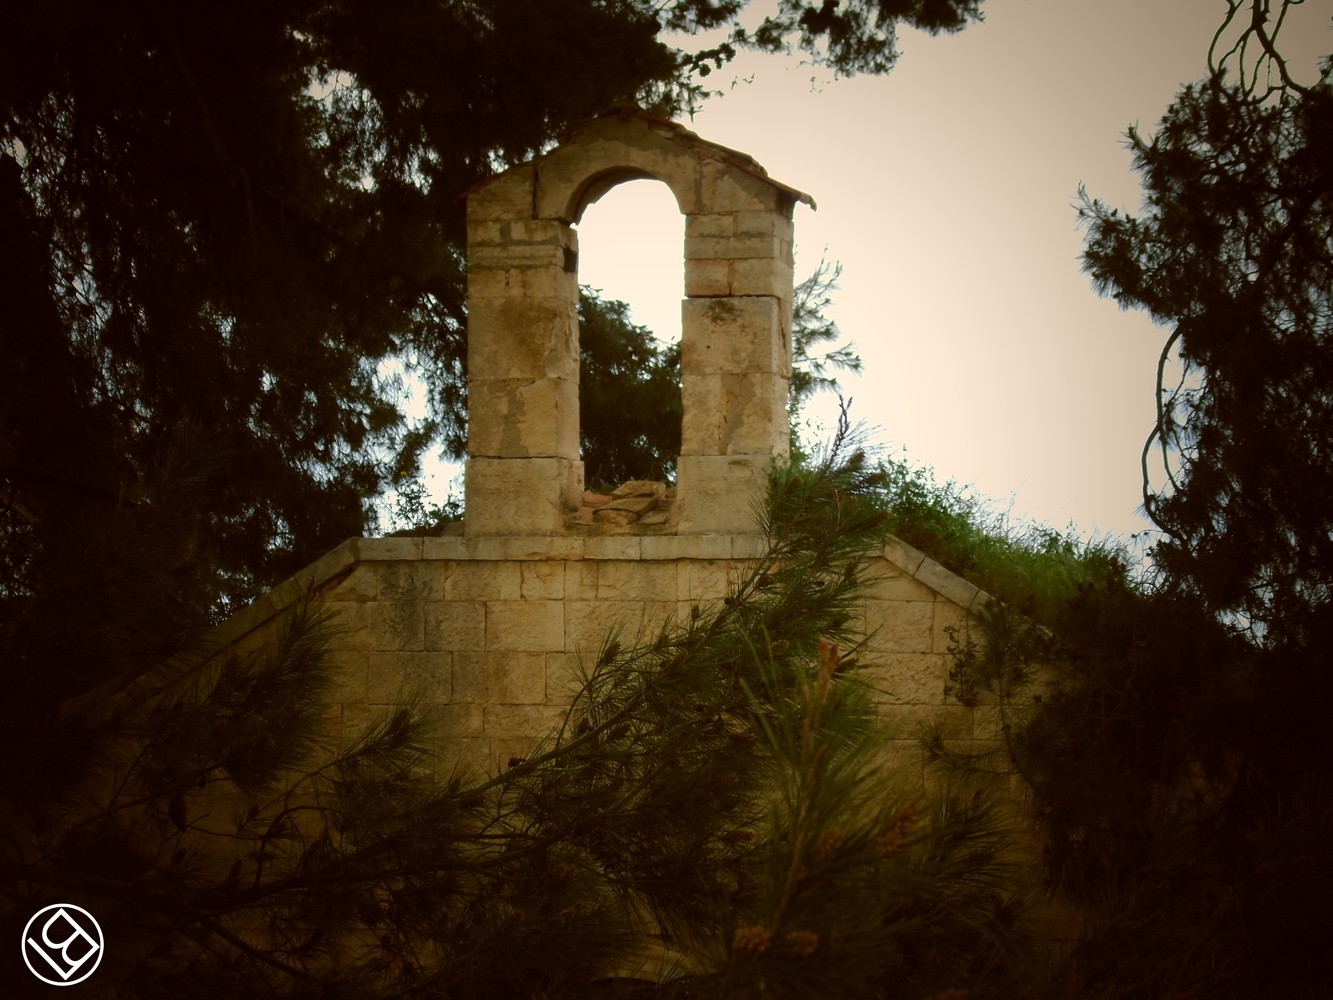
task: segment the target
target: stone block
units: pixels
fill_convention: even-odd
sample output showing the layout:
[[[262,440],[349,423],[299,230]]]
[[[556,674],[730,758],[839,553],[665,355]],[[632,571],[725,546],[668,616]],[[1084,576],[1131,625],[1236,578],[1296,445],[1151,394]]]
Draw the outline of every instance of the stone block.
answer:
[[[643,624],[639,641],[650,640],[656,637],[666,622],[677,619],[677,602],[673,600],[645,601],[644,606]]]
[[[483,722],[485,735],[492,740],[521,739],[537,740],[548,734],[563,721],[564,710],[559,706],[536,705],[488,705],[485,709]]]
[[[778,299],[770,296],[752,296],[739,298],[686,298],[682,304],[682,376],[739,373],[778,373],[783,359],[783,338],[780,326],[780,304]]]
[[[701,193],[700,202],[710,213],[742,212],[762,212],[789,215],[793,201],[792,197],[763,180],[739,169],[720,159],[707,159],[702,162]]]
[[[548,269],[563,268],[565,260],[565,249],[557,245],[506,243],[499,245],[469,245],[467,255],[468,269],[510,270],[515,269]]]
[[[944,690],[951,658],[942,655],[925,653],[890,653],[886,654],[874,654],[875,683],[878,694],[877,700],[887,704],[945,706]]]
[[[484,267],[474,264],[468,269],[467,292],[469,302],[486,299],[521,298],[550,299],[578,299],[577,273],[567,270],[562,259],[559,263],[536,267]]]
[[[581,690],[584,678],[580,659],[577,654],[562,652],[545,654],[545,683],[547,704],[564,706],[568,706],[576,694]]]
[[[691,236],[687,234],[684,249],[685,259],[716,259],[761,258],[780,259],[790,253],[790,244],[776,236],[748,235],[732,235],[716,237]]]
[[[642,558],[646,560],[709,559],[724,559],[732,557],[731,535],[675,535],[671,536],[644,536],[641,540]]]
[[[553,378],[525,379],[474,379],[469,380],[469,402],[468,450],[470,455],[503,458],[554,457],[577,460],[579,456],[579,390],[576,382]]]
[[[786,455],[790,442],[790,427],[787,411],[788,381],[776,374],[716,374],[694,375],[686,373],[682,375],[682,456],[731,455]]]
[[[879,601],[869,600],[864,603],[865,613],[865,626],[871,649],[877,652],[894,653],[932,653],[934,646],[934,602],[894,601]]]
[[[470,379],[531,379],[554,378],[577,382],[579,369],[576,300],[563,297],[541,298],[508,297],[482,299],[469,303],[468,332],[468,369]]]
[[[678,484],[677,507],[681,510],[679,534],[749,534],[756,529],[756,504],[761,503],[767,488],[767,479],[772,460],[766,456],[744,455],[682,455],[678,461]]]
[[[423,539],[423,560],[444,563],[467,557],[465,546],[467,541],[462,537],[457,535],[427,537]]]
[[[676,599],[676,568],[673,564],[638,561],[607,561],[599,564],[597,596],[599,600],[622,601],[655,601]]]
[[[565,509],[576,509],[583,490],[583,466],[581,462],[552,457],[507,459],[482,457],[468,459],[465,469],[465,531],[468,536],[491,535],[558,535],[563,531]]]
[[[887,574],[875,580],[867,590],[868,597],[883,601],[919,601],[934,602],[935,594],[931,589],[920,583],[912,577],[904,574],[895,567]]]
[[[531,218],[532,212],[535,171],[532,165],[524,165],[496,177],[469,192],[467,196],[467,216],[470,229],[474,222],[483,222],[489,220]]]
[[[584,558],[590,560],[624,560],[641,558],[641,539],[636,537],[592,536],[584,539]]]
[[[378,570],[382,564],[374,563],[360,563],[355,565],[347,575],[335,579],[320,591],[324,600],[338,602],[359,602],[372,601],[376,599],[378,587]]]
[[[426,604],[423,610],[425,621],[425,646],[428,651],[478,651],[485,648],[485,605],[478,601],[445,601]]]
[[[448,703],[451,699],[451,654],[447,652],[378,652],[369,654],[369,701],[373,704],[399,705],[416,696],[425,704]]]
[[[546,653],[485,652],[481,653],[458,653],[453,656],[454,701],[486,705],[497,704],[538,704],[546,701]]]
[[[427,713],[435,728],[435,734],[438,739],[453,739],[471,737],[481,737],[484,733],[484,706],[480,704],[453,702],[436,706]]]
[[[737,235],[748,236],[754,235],[763,236],[775,236],[790,244],[794,237],[794,224],[791,217],[781,212],[763,211],[754,212],[748,211],[741,211],[732,214]]]
[[[610,638],[615,637],[624,645],[634,643],[639,636],[643,621],[643,603],[634,601],[615,602],[609,601],[579,602],[566,600],[564,605],[566,633],[564,649],[568,652],[581,654],[590,665]]]
[[[688,591],[685,597],[692,601],[720,600],[730,592],[736,565],[728,560],[692,560],[681,564],[681,574],[688,577]]]
[[[790,318],[786,313],[794,294],[794,283],[793,266],[790,260],[758,258],[754,259],[739,259],[730,261],[728,279],[731,296],[775,296],[787,307],[780,310],[779,323],[785,336],[790,336]]]
[[[952,627],[958,630],[958,642],[966,642],[968,617],[965,611],[947,600],[934,602],[933,651],[937,653],[947,653],[951,642],[946,630]]]
[[[948,570],[933,559],[925,558],[915,573],[916,579],[930,587],[937,593],[964,609],[968,608],[980,589]]]
[[[734,235],[737,229],[737,213],[700,213],[685,216],[685,236],[687,240],[694,238],[728,238]],[[752,233],[746,235],[765,235]]]
[[[424,621],[423,608],[421,602],[377,602],[329,604],[337,612],[336,624],[344,630],[338,639],[339,645],[348,650],[367,651],[397,651],[424,650]]]
[[[449,572],[449,565],[436,561],[415,560],[408,562],[382,563],[378,565],[379,584],[378,595],[381,600],[397,601],[406,600],[421,600],[438,601],[444,598],[445,582]]]
[[[330,677],[329,702],[337,704],[349,703],[356,704],[366,704],[369,700],[368,675],[368,653],[348,650],[334,650],[326,654],[324,662],[329,671]]]
[[[565,599],[572,601],[595,601],[597,597],[597,570],[599,563],[594,561],[583,561],[567,565],[565,577],[566,586]]]
[[[707,259],[692,259],[685,261],[684,274],[684,292],[687,297],[725,297],[733,295],[731,262],[727,260]]]
[[[361,561],[402,561],[420,559],[422,550],[422,539],[418,537],[391,537],[387,538],[361,538],[356,540],[357,559]]]
[[[534,561],[521,563],[521,595],[524,600],[534,601],[563,600],[565,593],[565,582],[566,566],[564,562],[550,561]]]
[[[733,558],[740,560],[751,560],[760,559],[769,554],[769,542],[764,536],[753,534],[733,535],[731,539]]]
[[[908,575],[914,575],[926,557],[923,553],[894,536],[889,536],[884,548],[883,554],[885,559]]]
[[[454,562],[445,584],[445,601],[515,601],[521,599],[521,567],[517,562],[479,561]]]
[[[583,538],[577,537],[525,536],[504,539],[503,557],[508,560],[535,561],[568,561],[581,560],[583,556]]]
[[[561,601],[497,601],[486,604],[486,650],[491,651],[527,651],[543,652],[563,650],[565,638],[564,605]]]

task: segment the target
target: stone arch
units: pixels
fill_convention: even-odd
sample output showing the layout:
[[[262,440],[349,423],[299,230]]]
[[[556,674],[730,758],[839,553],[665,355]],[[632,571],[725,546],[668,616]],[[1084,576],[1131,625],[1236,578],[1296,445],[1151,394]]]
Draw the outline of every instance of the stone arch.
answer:
[[[648,177],[665,182],[685,217],[685,299],[682,305],[682,450],[678,462],[678,517],[665,530],[686,534],[745,533],[751,530],[751,499],[764,488],[772,460],[786,455],[789,437],[786,405],[791,354],[792,214],[797,200],[814,205],[807,195],[769,179],[761,167],[747,156],[700,139],[683,127],[629,108],[594,119],[572,130],[552,152],[486,182],[468,193],[469,421],[465,532],[470,535],[572,533],[567,514],[579,504],[583,486],[578,423],[577,222],[587,205],[626,180]]]

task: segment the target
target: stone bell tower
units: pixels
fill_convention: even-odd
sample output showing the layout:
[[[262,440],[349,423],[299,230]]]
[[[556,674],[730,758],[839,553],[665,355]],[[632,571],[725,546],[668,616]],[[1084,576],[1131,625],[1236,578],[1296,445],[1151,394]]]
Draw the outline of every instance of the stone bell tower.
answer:
[[[578,244],[575,228],[586,207],[622,181],[651,177],[668,185],[686,219],[682,351],[683,424],[676,501],[670,521],[651,530],[655,534],[742,534],[754,532],[752,501],[763,492],[772,461],[787,454],[793,281],[792,214],[798,200],[814,206],[809,196],[772,180],[751,157],[708,142],[679,125],[627,108],[579,125],[550,153],[489,180],[467,194],[469,438],[465,480],[465,536],[587,534],[590,528],[570,516],[580,506],[584,475],[579,449]]]

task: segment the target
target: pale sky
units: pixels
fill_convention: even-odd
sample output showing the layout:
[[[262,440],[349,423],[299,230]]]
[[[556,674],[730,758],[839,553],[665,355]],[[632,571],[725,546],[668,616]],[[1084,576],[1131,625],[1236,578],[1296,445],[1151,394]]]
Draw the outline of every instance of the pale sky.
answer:
[[[1225,8],[1219,0],[987,0],[985,22],[937,39],[906,30],[900,37],[901,60],[888,76],[836,80],[798,59],[744,54],[706,82],[725,89],[686,124],[701,136],[751,154],[777,179],[811,193],[819,210],[796,206],[797,281],[810,273],[823,252],[845,266],[832,314],[865,361],[865,377],[843,380],[856,418],[875,426],[873,440],[1006,503],[1012,496],[1015,512],[1088,532],[1128,534],[1141,529],[1139,454],[1152,421],[1154,366],[1167,332],[1093,294],[1077,260],[1083,245],[1073,205],[1080,180],[1105,203],[1137,210],[1141,193],[1122,137],[1136,120],[1149,132],[1181,84],[1205,76],[1207,46]],[[670,193],[656,181],[623,184],[587,210],[580,229],[580,281],[631,304],[634,320],[669,338],[679,337],[683,224]],[[1310,0],[1282,37],[1302,78],[1314,76],[1316,54],[1333,50],[1328,6]],[[811,409],[830,423],[834,402]]]

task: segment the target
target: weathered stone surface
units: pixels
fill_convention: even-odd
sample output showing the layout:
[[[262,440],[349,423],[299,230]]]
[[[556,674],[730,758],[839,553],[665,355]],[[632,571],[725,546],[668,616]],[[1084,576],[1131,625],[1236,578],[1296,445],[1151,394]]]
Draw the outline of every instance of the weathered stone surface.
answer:
[[[346,575],[342,576],[323,590],[324,599],[331,601],[351,601],[358,602],[375,600],[377,594],[378,582],[377,563],[362,563],[353,567]]]
[[[597,599],[609,601],[641,600],[646,601],[673,601],[677,598],[676,587],[677,567],[673,564],[641,561],[611,561],[598,563]]]
[[[486,649],[501,651],[529,651],[540,652],[557,651],[564,648],[564,603],[560,601],[529,601],[509,602],[488,602],[486,609]]]
[[[424,606],[425,626],[425,646],[428,651],[471,651],[483,649],[485,644],[485,605],[477,601],[449,601],[431,603]]]
[[[525,705],[487,705],[484,714],[484,731],[490,739],[516,738],[534,740],[558,726],[563,716],[563,711],[559,706]]]
[[[626,510],[612,507],[608,505],[593,512],[594,523],[604,525],[618,525],[623,526],[631,524],[637,520],[637,515],[631,510]]]
[[[613,511],[621,511],[636,515],[646,513],[656,507],[658,502],[657,496],[628,496],[612,500],[599,513]]]
[[[401,705],[416,694],[426,704],[448,703],[451,699],[452,685],[452,653],[442,652],[375,652],[369,654],[369,701],[373,704]]]
[[[412,600],[439,600],[443,598],[447,570],[445,564],[415,560],[408,562],[387,562],[378,565],[378,599],[391,601]]]
[[[702,165],[701,202],[712,212],[744,211],[773,212],[789,216],[795,199],[757,177],[737,170],[721,160],[705,160]]]
[[[329,701],[336,704],[346,703],[363,704],[369,702],[368,673],[368,653],[342,649],[332,651],[326,654],[325,666],[329,669],[331,684],[328,694]]]
[[[683,419],[681,456],[734,455],[786,456],[790,443],[790,430],[786,403],[787,380],[775,374],[684,374],[682,378]],[[690,502],[689,487],[681,480],[680,500]]]
[[[488,220],[505,220],[531,216],[535,170],[530,164],[512,169],[469,192],[467,200],[467,214],[469,225]]]
[[[564,651],[582,654],[588,663],[592,662],[610,635],[617,632],[622,642],[631,642],[638,636],[643,623],[643,603],[638,601],[603,601],[577,602],[565,600],[566,633]]]
[[[685,299],[682,306],[685,333],[682,337],[682,371],[698,375],[745,373],[778,374],[786,354],[780,321],[781,307],[778,298],[769,296],[749,296],[736,298]]]
[[[540,704],[546,701],[546,654],[526,652],[455,653],[453,670],[454,700],[485,705],[500,704]]]
[[[337,625],[345,630],[339,639],[339,647],[349,650],[379,651],[410,650],[424,650],[424,632],[423,609],[421,602],[378,602],[327,604],[337,612]]]
[[[681,454],[678,465],[680,529],[681,534],[748,534],[755,531],[755,503],[761,501],[772,460],[764,456],[742,455],[694,455]]]
[[[467,460],[465,476],[465,529],[468,535],[558,534],[563,530],[565,509],[575,509],[582,492],[583,463],[560,458],[503,459],[478,457]]]
[[[934,602],[874,601],[865,601],[865,630],[870,637],[870,648],[876,652],[899,653],[931,653],[934,647]]]
[[[474,379],[469,380],[469,455],[505,458],[558,457],[573,460],[579,459],[578,419],[579,391],[577,383],[561,378],[514,379]]]
[[[566,564],[562,561],[543,561],[541,562],[524,562],[521,567],[522,584],[521,592],[523,600],[563,600],[565,593],[564,587]]]
[[[468,367],[470,380],[487,379],[563,379],[576,383],[579,376],[576,301],[565,297],[541,298],[505,297],[471,302],[468,320]]]
[[[946,684],[950,658],[943,655],[923,653],[893,653],[874,656],[874,662],[880,666],[877,679],[877,687],[885,704],[897,704],[941,706],[945,704],[944,688]]]
[[[665,483],[657,481],[641,480],[631,480],[622,484],[612,491],[611,495],[612,501],[630,498],[640,498],[649,497],[655,500],[660,500],[666,496],[667,490]]]
[[[514,601],[521,599],[522,568],[517,562],[481,561],[462,561],[450,565],[445,587],[446,600],[453,602]]]

